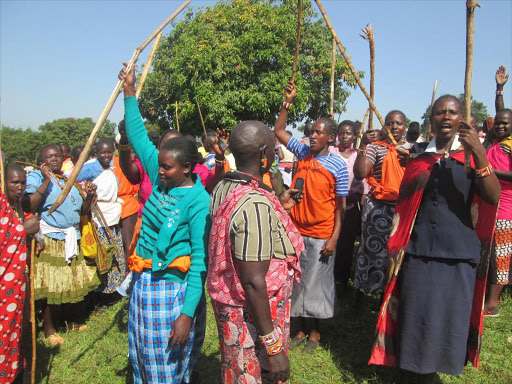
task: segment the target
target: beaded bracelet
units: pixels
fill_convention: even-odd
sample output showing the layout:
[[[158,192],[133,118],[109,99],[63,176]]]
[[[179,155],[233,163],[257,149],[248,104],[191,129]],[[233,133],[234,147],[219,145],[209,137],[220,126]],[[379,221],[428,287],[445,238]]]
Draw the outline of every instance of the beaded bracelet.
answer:
[[[221,160],[215,159],[215,162],[216,166],[222,166],[222,168],[225,164],[225,160]]]
[[[284,108],[288,111],[292,105],[292,103],[289,103],[285,101],[284,103],[283,101],[283,108]]]
[[[485,167],[480,169],[476,169],[475,172],[476,176],[479,178],[484,178],[492,174],[493,173],[493,169],[491,164],[487,164],[489,165]]]
[[[504,95],[504,91],[502,90],[497,90],[496,93],[496,95],[499,95],[503,96]]]
[[[131,149],[132,148],[130,143],[126,144],[123,144],[119,143],[119,149],[123,151],[130,151]]]
[[[259,336],[260,341],[264,344],[267,354],[271,356],[277,355],[279,353],[283,350],[282,342],[277,330],[274,329],[271,333],[267,334],[268,335]]]

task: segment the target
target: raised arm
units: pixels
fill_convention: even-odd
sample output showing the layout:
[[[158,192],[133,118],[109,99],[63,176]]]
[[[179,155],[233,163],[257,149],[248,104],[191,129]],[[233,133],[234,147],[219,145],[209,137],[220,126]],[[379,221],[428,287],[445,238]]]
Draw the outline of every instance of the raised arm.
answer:
[[[355,178],[359,180],[366,178],[369,174],[373,167],[374,163],[367,158],[366,153],[367,149],[367,145],[377,140],[377,132],[373,130],[368,130],[363,134],[357,156],[354,166],[353,170]]]
[[[291,135],[286,132],[286,125],[288,114],[289,109],[294,100],[296,95],[296,90],[295,85],[291,80],[287,85],[285,89],[285,100],[282,107],[275,125],[274,134],[283,145],[287,146]]]
[[[496,113],[505,108],[503,94],[504,86],[508,80],[509,76],[506,72],[506,68],[504,66],[500,66],[496,73],[496,92],[495,105]]]

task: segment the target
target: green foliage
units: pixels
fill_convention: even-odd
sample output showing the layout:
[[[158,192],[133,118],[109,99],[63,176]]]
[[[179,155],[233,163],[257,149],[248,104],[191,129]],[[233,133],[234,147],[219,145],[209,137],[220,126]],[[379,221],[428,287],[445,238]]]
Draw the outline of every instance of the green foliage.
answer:
[[[487,107],[483,104],[485,103],[475,100],[472,96],[471,101],[471,114],[475,117],[477,122],[477,126],[481,126],[488,116]],[[425,112],[421,117],[423,121],[420,128],[420,133],[422,136],[426,136],[428,130],[429,120],[431,112],[431,105],[429,104]],[[464,115],[464,94],[459,94],[458,98],[461,104],[463,110],[462,112]]]
[[[78,145],[84,145],[92,130],[95,124],[91,118],[84,118],[80,119],[70,118],[64,118],[48,122],[39,127],[38,131],[29,129],[2,127],[2,150],[5,152],[6,162],[11,162],[17,160],[35,163],[40,149],[45,145],[50,144],[67,144],[72,148]],[[116,124],[107,119],[98,137],[115,137],[115,132]]]
[[[142,114],[150,122],[157,122],[162,130],[175,125],[175,101],[179,103],[179,120],[181,131],[197,135],[203,132],[195,100],[199,101],[207,129],[232,128],[241,121],[250,119],[264,121],[270,125],[274,124],[283,101],[284,87],[291,76],[296,40],[297,18],[297,2],[290,0],[277,1],[265,0],[232,0],[217,2],[214,7],[201,8],[187,13],[184,20],[175,24],[175,29],[162,40],[155,56],[153,72],[149,74],[140,100]],[[303,21],[301,46],[296,77],[298,93],[290,114],[289,123],[295,123],[307,119],[314,120],[329,113],[332,37],[323,20],[319,20],[312,7],[311,1],[307,0],[303,2]],[[336,64],[335,113],[342,113],[345,109],[346,100],[350,93],[347,87],[356,87],[356,82],[342,57],[338,55]]]

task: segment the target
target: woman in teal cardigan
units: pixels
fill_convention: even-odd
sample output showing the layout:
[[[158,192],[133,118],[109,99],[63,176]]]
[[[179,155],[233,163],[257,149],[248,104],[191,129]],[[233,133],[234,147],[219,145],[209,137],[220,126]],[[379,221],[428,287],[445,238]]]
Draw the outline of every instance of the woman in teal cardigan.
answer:
[[[144,207],[140,236],[136,249],[136,255],[130,255],[128,262],[131,270],[135,272],[129,312],[129,334],[130,358],[134,372],[134,383],[189,383],[193,366],[199,354],[204,338],[206,315],[204,295],[204,284],[206,276],[206,250],[210,227],[209,208],[209,196],[198,177],[192,172],[200,157],[195,145],[187,139],[180,137],[169,139],[158,151],[149,139],[140,114],[135,96],[135,76],[132,70],[128,75],[124,68],[119,74],[119,79],[125,79],[124,86],[125,121],[128,139],[153,185],[153,191]]]

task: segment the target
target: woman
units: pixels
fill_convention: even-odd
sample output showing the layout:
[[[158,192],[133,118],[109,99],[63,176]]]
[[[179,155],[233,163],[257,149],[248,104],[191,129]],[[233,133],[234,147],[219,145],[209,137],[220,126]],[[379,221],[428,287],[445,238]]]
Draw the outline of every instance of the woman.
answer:
[[[114,143],[112,139],[108,138],[103,138],[98,141],[95,146],[97,158],[94,162],[84,165],[77,178],[77,182],[88,181],[96,185],[97,203],[91,210],[94,223],[98,229],[99,239],[103,245],[115,245],[117,248],[112,261],[112,265],[107,274],[99,275],[102,282],[100,289],[103,294],[110,294],[114,293],[124,280],[127,272],[126,261],[123,244],[123,240],[119,226],[122,211],[121,204],[118,198],[119,184],[112,167],[112,163],[114,151]],[[113,235],[112,239],[109,232]]]
[[[466,357],[478,366],[478,346],[481,342],[480,328],[489,249],[496,208],[500,192],[499,182],[488,161],[476,130],[462,119],[460,102],[455,96],[445,95],[435,101],[430,119],[436,137],[429,143],[421,143],[414,146],[405,172],[393,221],[394,223],[388,247],[391,270],[377,327],[377,338],[370,363],[389,365],[396,363],[402,371],[402,382],[433,383],[437,372],[455,375],[462,373]],[[466,175],[464,168],[464,155],[461,144],[471,153],[475,169]],[[473,213],[478,213],[475,225]],[[483,257],[479,268],[481,253]]]
[[[135,254],[129,258],[130,269],[135,272],[129,312],[129,330],[130,358],[134,371],[134,383],[188,383],[195,362],[199,354],[204,338],[206,316],[204,294],[204,283],[206,275],[206,257],[205,250],[209,227],[209,197],[199,178],[192,172],[200,157],[195,144],[183,137],[169,139],[158,151],[148,138],[135,98],[135,77],[133,69],[127,76],[125,68],[119,74],[119,79],[124,80],[125,118],[128,139],[151,181],[153,189],[143,211],[141,231]]]
[[[511,261],[512,257],[512,110],[508,109],[503,109],[497,113],[494,124],[494,133],[497,139],[488,150],[487,156],[495,171],[497,177],[501,186],[501,193],[493,245],[489,274],[489,281],[490,285],[486,300],[484,309],[486,317],[499,317],[498,300],[501,292],[504,286],[512,284],[512,265]]]
[[[209,246],[208,291],[211,297],[219,334],[221,357],[222,379],[225,384],[243,383],[271,383],[284,382],[289,378],[288,346],[290,331],[290,299],[294,278],[299,279],[298,257],[304,248],[303,240],[284,209],[294,207],[295,202],[289,195],[297,189],[288,190],[283,197],[284,208],[270,188],[263,183],[263,175],[267,173],[274,158],[273,134],[262,122],[246,121],[237,125],[232,131],[230,147],[236,160],[238,170],[227,174],[212,193],[211,208],[213,223]]]
[[[26,212],[38,213],[41,218],[40,225],[44,240],[44,248],[35,260],[34,273],[35,299],[46,299],[43,321],[45,338],[53,346],[62,344],[65,340],[56,333],[52,318],[52,310],[60,309],[61,304],[73,304],[82,302],[87,294],[100,284],[96,274],[96,268],[88,267],[79,247],[80,232],[79,227],[80,215],[88,212],[93,199],[96,195],[96,187],[89,183],[85,184],[83,190],[86,194],[85,200],[77,187],[73,186],[70,192],[57,210],[48,216],[47,213],[56,200],[65,184],[66,180],[61,171],[63,158],[61,147],[57,145],[47,145],[40,150],[39,157],[40,169],[30,173],[27,177],[27,188],[24,193],[22,203]],[[75,308],[65,312],[70,313],[77,312]]]
[[[391,229],[395,205],[404,171],[404,167],[400,164],[398,156],[399,152],[388,139],[374,142],[376,135],[375,131],[368,131],[363,135],[354,166],[354,177],[359,180],[366,178],[370,189],[363,208],[361,238],[358,253],[357,265],[354,280],[354,287],[359,292],[375,294],[381,294],[385,283],[386,247]],[[397,143],[401,143],[406,127],[406,118],[403,112],[397,111],[391,111],[386,115],[385,124]]]
[[[5,188],[6,195],[0,194],[0,253],[2,257],[0,261],[0,300],[3,309],[0,321],[0,343],[2,347],[1,353],[3,357],[0,363],[0,374],[4,383],[13,383],[19,373],[22,377],[21,372],[24,366],[21,341],[25,296],[27,285],[26,274],[28,270],[27,259],[28,250],[26,245],[29,240],[27,236],[35,234],[39,231],[39,217],[35,216],[24,221],[20,199],[26,186],[26,174],[21,166],[13,163],[5,167]]]
[[[338,138],[339,144],[337,147],[330,147],[331,152],[343,158],[347,166],[349,177],[348,183],[349,193],[347,200],[346,211],[336,249],[336,257],[334,271],[335,279],[339,289],[338,297],[341,297],[347,286],[351,271],[355,239],[361,233],[361,207],[368,192],[368,186],[365,180],[358,180],[354,178],[354,166],[357,155],[357,151],[353,148],[353,144],[357,135],[357,130],[354,122],[346,120],[339,124]]]

